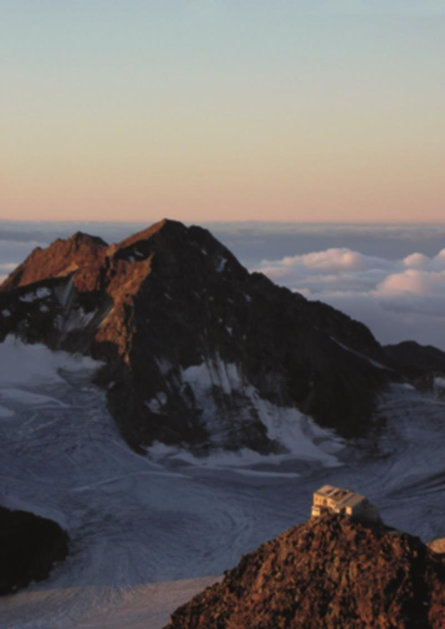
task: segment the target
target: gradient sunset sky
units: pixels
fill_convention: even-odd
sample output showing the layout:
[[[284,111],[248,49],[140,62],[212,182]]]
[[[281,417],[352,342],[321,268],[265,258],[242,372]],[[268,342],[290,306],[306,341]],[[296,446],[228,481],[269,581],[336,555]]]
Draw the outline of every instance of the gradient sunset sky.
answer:
[[[151,221],[164,216],[186,221],[235,220],[332,221],[445,221],[445,0],[0,0],[0,24],[2,92],[1,100],[0,219]]]

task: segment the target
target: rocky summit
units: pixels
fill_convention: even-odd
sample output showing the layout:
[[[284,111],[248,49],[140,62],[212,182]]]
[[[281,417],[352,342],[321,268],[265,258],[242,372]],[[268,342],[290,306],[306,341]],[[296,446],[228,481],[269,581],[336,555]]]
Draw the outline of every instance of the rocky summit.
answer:
[[[252,553],[244,557],[236,568],[226,573],[223,581],[208,588],[174,613],[168,625],[169,629],[276,629],[293,628],[316,629],[324,628],[353,629],[427,628],[442,629],[445,625],[445,565],[444,558],[430,550],[417,538],[379,525],[367,526],[346,516],[326,514],[287,531],[277,538],[264,544]]]
[[[106,388],[111,411],[125,440],[137,449],[158,441],[189,446],[199,452],[213,446],[231,448],[249,447],[261,452],[284,451],[286,447],[270,427],[277,412],[288,412],[291,418],[303,413],[347,436],[363,434],[369,425],[377,394],[395,374],[393,366],[388,366],[387,355],[365,326],[323,303],[307,301],[303,296],[272,284],[263,274],[248,272],[223,245],[205,229],[165,220],[112,246],[95,237],[79,233],[65,240],[57,240],[45,249],[37,248],[0,286],[0,341],[10,333],[29,343],[41,342],[52,348],[87,354],[105,362],[97,381]]]

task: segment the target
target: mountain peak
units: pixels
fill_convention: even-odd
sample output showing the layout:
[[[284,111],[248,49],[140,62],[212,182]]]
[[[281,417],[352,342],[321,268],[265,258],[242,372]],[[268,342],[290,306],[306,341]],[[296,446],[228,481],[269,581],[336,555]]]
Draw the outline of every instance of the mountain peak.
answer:
[[[116,249],[125,249],[133,245],[138,242],[148,240],[159,233],[180,234],[184,235],[187,228],[179,221],[164,218],[141,231],[125,239],[116,245]]]
[[[18,266],[6,279],[1,286],[0,290],[8,290],[12,288],[22,287],[46,279],[68,276],[80,268],[96,266],[102,262],[108,244],[100,238],[79,231],[66,239],[57,239],[49,246],[44,249],[39,247],[33,250],[23,263]]]
[[[66,242],[73,242],[75,247],[80,247],[84,245],[89,246],[105,247],[107,244],[104,240],[99,237],[90,235],[86,233],[81,231],[77,231],[70,237],[66,239]]]
[[[103,240],[79,232],[65,240],[57,240],[45,249],[36,249],[6,280],[0,290],[0,304],[11,316],[0,317],[0,339],[10,332],[29,342],[45,342],[51,347],[88,353],[106,362],[101,378],[107,388],[110,407],[125,438],[136,448],[158,441],[186,444],[194,448],[222,447],[234,449],[248,447],[261,451],[287,451],[288,443],[269,417],[287,413],[297,424],[302,413],[347,435],[362,434],[368,425],[376,395],[388,380],[383,351],[367,328],[328,306],[310,302],[257,274],[250,274],[226,247],[203,228],[165,219],[110,247]]]

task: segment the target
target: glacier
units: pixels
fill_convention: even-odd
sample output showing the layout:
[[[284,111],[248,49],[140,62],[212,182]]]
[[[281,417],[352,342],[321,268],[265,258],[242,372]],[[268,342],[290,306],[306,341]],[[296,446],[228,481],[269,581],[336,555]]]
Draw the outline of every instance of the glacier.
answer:
[[[393,385],[381,397],[376,418],[376,430],[368,438],[346,442],[295,411],[293,417],[284,409],[275,409],[251,391],[249,396],[262,418],[269,417],[269,429],[288,445],[288,452],[264,456],[244,448],[241,452],[218,450],[201,459],[182,449],[156,443],[142,456],[132,451],[122,440],[108,412],[104,393],[91,382],[98,363],[87,357],[52,351],[41,345],[26,345],[10,336],[0,346],[1,379],[0,384],[0,505],[27,510],[55,520],[68,531],[71,539],[70,554],[64,562],[55,566],[49,579],[11,596],[1,597],[0,625],[11,627],[49,627],[162,626],[173,609],[239,561],[240,556],[309,516],[312,491],[326,482],[348,487],[366,495],[378,505],[385,522],[428,540],[444,535],[445,458],[442,453],[445,434],[445,401],[435,394],[421,394],[409,386]],[[214,386],[214,375],[199,366],[188,371],[185,377],[205,403],[207,386]],[[227,373],[232,384],[238,380],[232,365],[218,365],[218,377]]]

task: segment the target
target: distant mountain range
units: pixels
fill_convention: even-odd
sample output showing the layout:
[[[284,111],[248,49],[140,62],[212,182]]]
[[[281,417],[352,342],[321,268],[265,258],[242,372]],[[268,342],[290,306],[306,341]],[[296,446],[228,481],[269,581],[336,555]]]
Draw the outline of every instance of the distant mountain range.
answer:
[[[383,348],[364,325],[320,302],[313,302],[274,284],[260,273],[249,273],[228,250],[206,230],[195,226],[188,228],[176,221],[164,220],[117,244],[108,245],[102,239],[81,233],[34,251],[0,286],[0,341],[12,333],[28,343],[42,342],[51,348],[88,354],[105,362],[96,379],[107,391],[109,406],[124,439],[137,451],[157,441],[183,445],[199,453],[213,446],[234,449],[248,447],[261,452],[284,451],[287,445],[273,429],[274,414],[286,412],[290,418],[304,414],[346,436],[363,435],[370,426],[377,396],[391,380],[412,379],[428,384],[436,371],[445,371],[445,352],[412,344]]]

